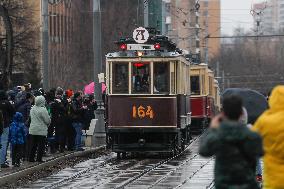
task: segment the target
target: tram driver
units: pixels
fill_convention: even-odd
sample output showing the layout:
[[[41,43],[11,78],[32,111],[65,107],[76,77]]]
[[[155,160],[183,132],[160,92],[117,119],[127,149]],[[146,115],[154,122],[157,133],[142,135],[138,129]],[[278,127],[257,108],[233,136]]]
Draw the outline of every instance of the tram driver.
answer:
[[[149,70],[147,66],[146,65],[142,67],[137,67],[134,71],[135,75],[133,76],[134,92],[140,92],[145,93],[149,92]]]

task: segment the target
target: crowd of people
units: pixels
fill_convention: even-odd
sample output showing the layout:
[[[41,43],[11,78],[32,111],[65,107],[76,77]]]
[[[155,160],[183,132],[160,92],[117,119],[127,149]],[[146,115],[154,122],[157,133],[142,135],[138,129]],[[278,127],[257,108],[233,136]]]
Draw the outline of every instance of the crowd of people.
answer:
[[[13,167],[19,167],[22,161],[36,162],[42,162],[45,153],[52,153],[68,151],[83,151],[81,138],[83,131],[88,129],[91,121],[95,116],[94,112],[97,108],[97,104],[94,99],[93,95],[84,95],[82,91],[74,92],[71,89],[65,90],[59,87],[46,92],[42,89],[32,90],[30,84],[27,84],[22,87],[17,87],[13,90],[7,91],[0,90],[0,139],[1,143],[0,156],[0,162],[1,168],[6,168],[10,167],[7,156],[8,149],[10,149]]]
[[[203,156],[208,157],[215,156],[215,189],[222,189],[234,188],[243,189],[255,189],[260,188],[257,182],[256,175],[262,174],[259,159],[263,156],[264,171],[263,178],[264,183],[263,188],[268,189],[284,189],[284,176],[283,172],[284,168],[284,86],[277,86],[272,92],[269,98],[269,107],[251,126],[247,126],[247,117],[245,108],[243,106],[243,101],[241,97],[236,95],[232,95],[224,98],[222,103],[223,109],[221,114],[212,119],[210,127],[200,144],[199,153]]]

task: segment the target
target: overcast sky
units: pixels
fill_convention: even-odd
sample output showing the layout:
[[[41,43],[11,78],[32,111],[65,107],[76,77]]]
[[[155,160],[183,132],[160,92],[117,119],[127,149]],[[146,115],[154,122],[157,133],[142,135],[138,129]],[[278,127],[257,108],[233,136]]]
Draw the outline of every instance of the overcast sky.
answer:
[[[252,28],[253,24],[253,19],[251,13],[250,15],[250,10],[253,3],[261,1],[262,0],[221,0],[221,23],[222,21],[221,27],[221,31],[223,35],[228,33],[228,35],[233,34],[234,28],[238,27],[242,27],[246,29],[246,30],[250,30]]]

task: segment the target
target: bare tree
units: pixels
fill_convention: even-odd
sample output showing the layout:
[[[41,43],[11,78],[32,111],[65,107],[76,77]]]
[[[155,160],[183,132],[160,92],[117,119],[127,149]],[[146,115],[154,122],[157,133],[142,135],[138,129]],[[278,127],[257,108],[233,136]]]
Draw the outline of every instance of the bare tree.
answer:
[[[5,46],[1,48],[0,49],[2,51],[1,54],[5,56],[4,57],[2,60],[1,64],[3,65],[2,69],[1,88],[8,90],[10,83],[10,77],[12,73],[13,55],[14,44],[13,43],[13,30],[12,23],[11,19],[9,15],[9,9],[8,5],[6,1],[2,1],[0,5],[0,15],[2,18],[4,23],[4,27],[6,31],[6,37],[0,41],[4,41],[5,38],[6,40]]]
[[[1,73],[0,87],[6,90],[11,87],[11,76],[14,71],[23,71],[26,76],[33,75],[33,79],[32,83],[35,85],[39,85],[40,79],[38,65],[39,46],[35,43],[38,39],[39,28],[35,27],[33,16],[33,9],[29,5],[29,4],[22,0],[1,0],[0,5],[0,16],[5,26],[0,27],[0,31],[6,35],[0,36],[0,53],[2,58],[0,59],[1,67]],[[33,64],[33,69],[28,69],[32,66]]]
[[[284,68],[283,64],[284,58],[283,51],[284,51],[282,38],[264,38],[260,37],[248,38],[235,38],[226,40],[221,46],[220,54],[211,60],[211,66],[216,68],[216,62],[220,62],[219,71],[224,71],[225,75],[224,79],[225,83],[222,83],[222,79],[220,84],[225,86],[225,88],[232,87],[248,88],[257,90],[263,93],[267,93],[276,85],[284,83],[284,79],[283,74]],[[248,36],[253,34],[244,32],[240,29],[237,29],[234,36],[242,35],[240,36]]]

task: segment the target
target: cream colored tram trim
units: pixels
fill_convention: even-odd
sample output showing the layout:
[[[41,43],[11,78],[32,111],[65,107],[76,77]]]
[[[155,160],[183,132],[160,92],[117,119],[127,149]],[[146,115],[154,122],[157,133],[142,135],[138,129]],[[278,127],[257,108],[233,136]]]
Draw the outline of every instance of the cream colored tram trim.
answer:
[[[154,64],[152,60],[150,63],[150,83],[151,81],[150,88],[151,86],[150,92],[153,96],[154,92],[154,89],[153,91],[154,85],[154,73],[153,68],[154,68],[153,64]]]
[[[106,74],[105,81],[106,79],[105,84],[107,88],[106,90],[106,94],[109,94],[110,90],[109,92],[109,77],[106,76],[109,76],[109,63],[110,62],[106,61]]]
[[[128,68],[129,70],[128,71],[129,75],[128,73],[129,81],[128,88],[129,94],[131,94],[132,88],[132,63],[130,62],[128,62]]]
[[[110,79],[109,86],[110,84],[109,88],[110,86],[110,91],[109,91],[111,95],[113,92],[113,77],[112,79],[113,75],[113,62],[109,62],[110,64],[110,72],[109,77]]]

